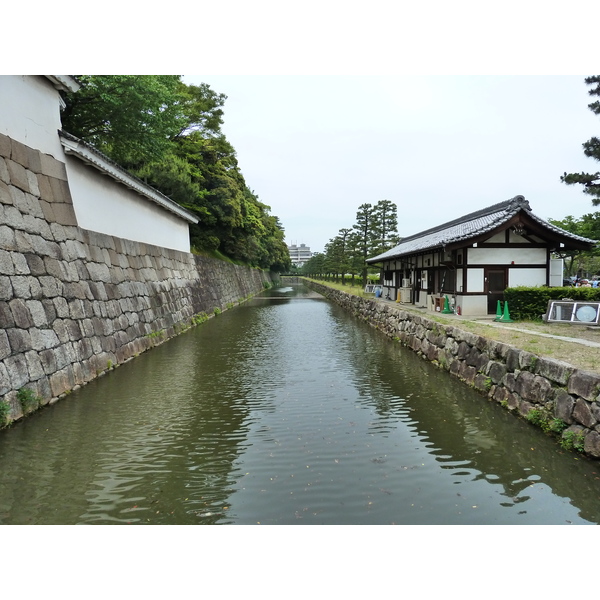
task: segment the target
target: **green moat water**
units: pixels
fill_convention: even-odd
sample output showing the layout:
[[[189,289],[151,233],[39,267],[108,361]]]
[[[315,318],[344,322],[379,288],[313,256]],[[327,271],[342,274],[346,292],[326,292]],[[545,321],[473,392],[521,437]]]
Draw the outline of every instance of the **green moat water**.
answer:
[[[270,290],[141,356],[0,434],[0,524],[579,524],[600,523],[600,465],[564,450],[542,433],[302,286]]]

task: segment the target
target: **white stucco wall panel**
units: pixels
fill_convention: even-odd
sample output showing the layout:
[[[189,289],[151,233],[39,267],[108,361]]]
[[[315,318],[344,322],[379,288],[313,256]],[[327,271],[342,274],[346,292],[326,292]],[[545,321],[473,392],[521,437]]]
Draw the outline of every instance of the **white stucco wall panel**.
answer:
[[[468,259],[470,265],[509,265],[513,262],[517,265],[542,264],[546,264],[546,248],[469,248]]]
[[[480,296],[465,296],[457,295],[457,306],[460,306],[461,315],[468,316],[483,316],[487,315],[487,296],[484,295]]]
[[[533,268],[529,269],[509,269],[508,276],[508,287],[527,286],[541,286],[546,284],[546,270],[540,268],[538,269]]]
[[[0,80],[0,108],[1,112],[0,129],[1,133],[32,148],[51,155],[58,160],[64,161],[63,150],[57,132],[61,128],[59,92],[53,86],[49,80],[41,76],[9,75],[1,75]]]
[[[85,229],[186,252],[190,252],[189,231],[188,224],[178,217],[101,173],[94,168],[86,165],[76,157],[66,156],[66,163],[68,179],[75,212],[79,226]]]
[[[546,264],[546,248],[486,248],[478,247],[478,248],[468,248],[468,260],[469,264],[511,264],[514,260],[514,264]]]
[[[484,269],[476,268],[474,269],[467,269],[467,292],[474,293],[484,293]]]

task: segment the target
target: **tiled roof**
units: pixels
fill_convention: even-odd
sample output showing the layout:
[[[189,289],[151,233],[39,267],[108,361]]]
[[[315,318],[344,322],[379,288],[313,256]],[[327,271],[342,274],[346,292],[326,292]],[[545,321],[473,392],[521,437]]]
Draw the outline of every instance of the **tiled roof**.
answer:
[[[380,262],[384,260],[437,248],[443,248],[449,244],[467,240],[493,230],[509,220],[521,210],[525,210],[530,217],[548,229],[574,240],[587,243],[595,244],[596,241],[573,234],[555,226],[535,215],[531,211],[529,203],[524,197],[519,195],[509,200],[469,214],[452,221],[403,239],[399,245],[379,255],[367,260],[368,263]]]

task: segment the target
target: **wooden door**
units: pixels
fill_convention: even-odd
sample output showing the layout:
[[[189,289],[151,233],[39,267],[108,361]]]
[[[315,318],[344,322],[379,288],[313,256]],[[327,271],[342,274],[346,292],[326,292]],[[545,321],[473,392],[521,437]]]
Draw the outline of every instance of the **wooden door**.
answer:
[[[498,301],[503,301],[504,298],[503,293],[507,286],[507,272],[506,268],[486,268],[484,273],[485,281],[485,290],[488,300],[488,314],[495,314],[497,310],[497,305]]]

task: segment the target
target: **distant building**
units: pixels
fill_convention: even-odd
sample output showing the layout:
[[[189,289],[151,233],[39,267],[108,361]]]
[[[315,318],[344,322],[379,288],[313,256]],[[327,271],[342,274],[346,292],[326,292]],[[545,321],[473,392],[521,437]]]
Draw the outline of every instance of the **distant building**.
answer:
[[[312,256],[312,254],[309,247],[304,244],[297,245],[293,244],[288,246],[288,248],[292,264],[298,267],[302,267],[305,263],[309,261]]]

